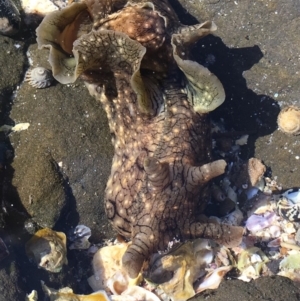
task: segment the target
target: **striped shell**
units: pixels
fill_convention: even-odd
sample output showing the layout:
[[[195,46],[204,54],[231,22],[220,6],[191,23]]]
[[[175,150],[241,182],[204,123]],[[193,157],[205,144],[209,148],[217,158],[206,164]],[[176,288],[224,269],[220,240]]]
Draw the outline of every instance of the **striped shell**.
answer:
[[[299,135],[300,133],[300,108],[298,108],[294,106],[289,106],[284,108],[283,108],[279,114],[278,117],[277,121],[279,129],[283,132],[288,134]]]
[[[25,76],[25,81],[28,81],[31,86],[41,89],[41,88],[45,88],[51,85],[54,79],[53,80],[52,72],[49,70],[42,67],[37,67],[28,71],[27,72]]]
[[[279,215],[286,219],[290,221],[300,221],[300,204],[294,204],[292,201],[285,197],[281,197],[277,203],[276,202],[276,207]]]

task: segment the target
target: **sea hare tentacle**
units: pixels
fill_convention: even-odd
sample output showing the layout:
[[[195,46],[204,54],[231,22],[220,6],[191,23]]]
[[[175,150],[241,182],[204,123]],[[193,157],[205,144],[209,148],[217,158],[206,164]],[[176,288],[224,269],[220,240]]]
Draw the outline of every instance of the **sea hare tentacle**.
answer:
[[[188,82],[187,88],[194,107],[194,110],[200,113],[207,113],[212,111],[223,103],[225,99],[225,91],[219,79],[206,68],[196,62],[187,59],[188,53],[189,53],[188,49],[190,45],[199,39],[211,33],[217,29],[213,22],[206,22],[199,25],[187,27],[183,28],[179,34],[175,34],[172,36],[173,56],[178,66],[184,73]]]
[[[39,49],[46,48],[50,48],[49,61],[52,67],[52,72],[55,79],[64,84],[70,83],[74,82],[79,75],[75,72],[76,62],[75,58],[63,50],[63,46],[61,44],[63,31],[75,20],[78,15],[86,10],[86,5],[82,2],[78,3],[74,3],[65,9],[47,14],[36,31],[37,37],[37,41]],[[72,35],[74,39],[77,39],[79,32],[73,33]],[[88,31],[92,28],[88,26]],[[71,44],[71,41],[67,42]],[[79,31],[79,28],[76,29]]]
[[[224,173],[226,165],[226,162],[223,160],[219,160],[197,167],[192,167],[189,169],[188,180],[189,183],[195,185],[201,185],[206,183],[212,179]]]

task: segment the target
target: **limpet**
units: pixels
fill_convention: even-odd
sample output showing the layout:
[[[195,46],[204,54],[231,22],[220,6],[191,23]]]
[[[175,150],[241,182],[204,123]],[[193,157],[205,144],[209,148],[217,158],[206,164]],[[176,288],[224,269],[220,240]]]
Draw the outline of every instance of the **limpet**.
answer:
[[[294,106],[289,106],[284,108],[280,111],[280,112],[277,119],[278,126],[281,131],[288,134],[299,135],[300,133],[300,109]]]
[[[41,89],[41,88],[45,88],[51,85],[54,79],[51,71],[45,68],[41,67],[37,67],[27,71],[27,72],[25,76],[25,81],[28,81],[31,86]]]

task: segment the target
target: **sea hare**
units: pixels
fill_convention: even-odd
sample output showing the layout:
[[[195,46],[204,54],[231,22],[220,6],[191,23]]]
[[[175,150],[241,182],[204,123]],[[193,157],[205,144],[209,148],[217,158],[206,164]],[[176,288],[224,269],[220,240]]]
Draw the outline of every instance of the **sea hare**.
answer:
[[[54,77],[61,83],[72,83],[79,77],[84,80],[90,93],[103,104],[107,114],[115,151],[110,175],[105,194],[105,207],[107,215],[116,230],[122,235],[132,239],[132,243],[128,248],[122,259],[123,266],[129,273],[131,277],[136,277],[146,259],[154,252],[165,249],[170,241],[176,238],[181,240],[199,237],[211,238],[228,246],[237,245],[241,239],[244,228],[201,221],[197,218],[204,209],[207,197],[209,180],[224,173],[226,163],[222,160],[212,161],[210,153],[210,130],[207,113],[219,106],[226,97],[221,83],[209,70],[190,59],[190,50],[195,42],[216,30],[215,24],[211,22],[190,26],[182,25],[167,0],[138,1],[110,0],[86,0],[79,3],[74,3],[62,10],[53,12],[46,16],[37,30],[37,40],[40,48],[50,48],[50,60]]]

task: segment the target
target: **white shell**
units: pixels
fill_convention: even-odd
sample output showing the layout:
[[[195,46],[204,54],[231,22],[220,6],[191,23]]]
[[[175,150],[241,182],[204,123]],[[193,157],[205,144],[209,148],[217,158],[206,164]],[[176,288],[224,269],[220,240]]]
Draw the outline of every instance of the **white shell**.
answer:
[[[297,107],[292,106],[288,106],[288,107],[283,108],[279,114],[277,120],[278,126],[281,131],[288,134],[299,135],[300,133],[300,109]]]
[[[217,289],[222,280],[226,274],[226,273],[232,269],[232,266],[223,266],[209,272],[205,277],[204,281],[195,289],[196,293],[199,293],[207,289]]]
[[[300,189],[298,188],[294,188],[296,189],[289,189],[282,194],[282,196],[283,196],[287,198],[293,202],[294,204],[299,203],[300,203]]]
[[[45,68],[41,67],[37,67],[35,68],[27,71],[27,72],[25,76],[25,81],[28,81],[31,86],[41,89],[41,88],[45,88],[51,85],[54,79],[51,71]]]
[[[29,295],[27,294],[25,298],[25,301],[38,301],[38,295],[36,290],[32,290],[32,291]]]
[[[91,229],[88,227],[84,225],[78,225],[74,230],[72,237],[68,238],[73,242],[70,246],[69,249],[88,249],[90,246],[91,245],[88,239],[91,235]]]
[[[153,293],[149,291],[144,288],[137,286],[130,286],[120,295],[112,295],[111,298],[114,301],[137,301],[141,300],[146,301],[160,301],[160,298]]]
[[[250,216],[246,222],[246,228],[253,233],[254,233],[263,229],[271,226],[276,219],[276,217],[275,213],[271,212],[264,214],[263,216],[254,214]]]

